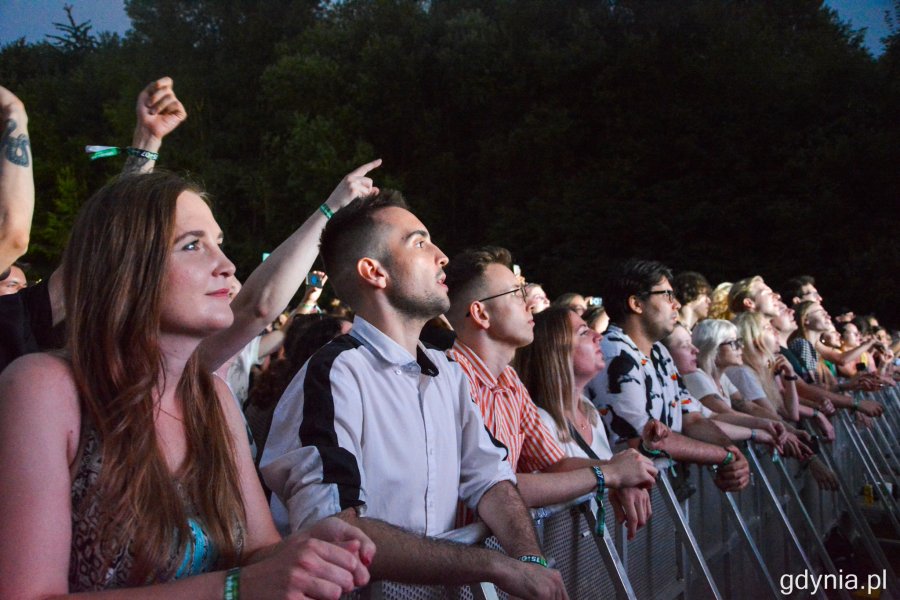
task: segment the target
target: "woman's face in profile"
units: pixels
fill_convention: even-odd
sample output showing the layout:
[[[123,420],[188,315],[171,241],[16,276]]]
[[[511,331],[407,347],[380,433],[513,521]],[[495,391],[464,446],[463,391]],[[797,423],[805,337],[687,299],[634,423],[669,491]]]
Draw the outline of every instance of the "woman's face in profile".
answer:
[[[684,327],[677,325],[669,337],[668,343],[668,348],[676,367],[682,376],[697,371],[697,361],[698,349],[693,345],[691,336]]]
[[[571,310],[568,315],[573,332],[572,342],[572,351],[573,369],[576,376],[581,377],[592,378],[605,368],[605,361],[600,345],[601,335],[590,329],[581,317]]]
[[[170,243],[168,260],[163,284],[160,329],[162,333],[193,336],[201,338],[221,329],[229,327],[233,321],[233,314],[230,307],[230,297],[233,282],[234,266],[221,250],[222,233],[207,204],[195,192],[185,191],[177,198],[173,239]]]

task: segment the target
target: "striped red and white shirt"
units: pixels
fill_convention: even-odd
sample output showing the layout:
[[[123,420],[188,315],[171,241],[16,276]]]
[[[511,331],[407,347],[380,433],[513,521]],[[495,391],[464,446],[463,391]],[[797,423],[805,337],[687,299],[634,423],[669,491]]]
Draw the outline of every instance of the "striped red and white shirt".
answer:
[[[446,354],[460,365],[468,380],[473,399],[480,409],[486,426],[494,437],[508,448],[510,465],[518,472],[527,473],[542,470],[565,458],[565,454],[543,422],[527,390],[512,366],[507,366],[496,379],[474,350],[457,340]]]

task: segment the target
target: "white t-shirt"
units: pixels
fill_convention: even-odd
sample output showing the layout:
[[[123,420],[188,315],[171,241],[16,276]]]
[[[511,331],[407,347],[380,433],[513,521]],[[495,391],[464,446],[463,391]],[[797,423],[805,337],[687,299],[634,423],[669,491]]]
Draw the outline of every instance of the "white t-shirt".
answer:
[[[711,395],[719,396],[731,408],[731,397],[734,393],[739,391],[732,383],[727,376],[723,374],[720,379],[724,393],[724,398],[715,382],[707,373],[699,369],[694,372],[683,375],[684,382],[692,396],[700,401],[702,415],[708,418],[715,413],[702,403],[702,399],[706,396]]]
[[[746,366],[734,366],[726,369],[726,374],[730,380],[740,392],[745,401],[756,401],[766,398],[766,393],[756,373],[750,368]]]
[[[561,439],[560,432],[553,418],[547,411],[542,408],[538,407],[538,412],[542,421],[554,437],[559,445],[565,453],[567,457],[584,458],[589,458],[576,441],[570,439],[564,443]],[[613,455],[602,420],[598,415],[595,423],[592,427],[592,438],[590,446],[599,459],[604,460],[610,459]]]
[[[240,351],[229,366],[225,380],[238,402],[239,407],[243,410],[243,405],[247,400],[249,393],[249,389],[250,375],[252,367],[261,364],[259,357],[259,349],[261,336],[257,336]]]

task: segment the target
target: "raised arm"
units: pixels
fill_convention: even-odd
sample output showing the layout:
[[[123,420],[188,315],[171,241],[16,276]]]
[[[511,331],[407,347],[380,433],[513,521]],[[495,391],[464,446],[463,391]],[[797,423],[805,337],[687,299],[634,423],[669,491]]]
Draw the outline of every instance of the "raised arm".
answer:
[[[136,113],[137,121],[132,141],[131,147],[155,153],[159,151],[164,137],[176,129],[187,117],[187,112],[175,94],[171,77],[164,77],[150,83],[140,92],[136,104]],[[138,156],[129,156],[123,169],[124,173],[142,173],[151,172],[155,165],[155,160]]]
[[[204,367],[213,372],[238,352],[281,313],[304,280],[318,253],[318,241],[327,219],[322,211],[316,210],[296,231],[274,250],[270,256],[254,270],[232,303],[234,318],[232,326],[205,339],[199,349]],[[367,173],[381,164],[382,160],[378,159],[359,167],[344,177],[325,203],[335,213],[355,198],[377,191]]]
[[[34,207],[35,191],[33,177],[33,164],[30,141],[27,129],[28,119],[24,104],[11,92],[0,85],[0,116],[2,116],[2,128],[0,140],[0,274],[4,273],[15,261],[27,251]]]
[[[837,350],[817,341],[815,345],[816,350],[827,360],[840,367],[844,367],[854,365],[862,355],[873,347],[878,340],[870,339],[851,349],[846,351]]]

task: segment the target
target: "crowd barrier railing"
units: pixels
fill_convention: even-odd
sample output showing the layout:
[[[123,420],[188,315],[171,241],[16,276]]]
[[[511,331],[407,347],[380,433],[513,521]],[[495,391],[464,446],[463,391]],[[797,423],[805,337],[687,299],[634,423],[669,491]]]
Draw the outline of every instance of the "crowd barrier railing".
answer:
[[[838,492],[822,492],[808,470],[792,460],[786,460],[762,446],[746,445],[743,450],[751,467],[751,484],[739,493],[722,493],[715,485],[714,476],[708,469],[692,466],[676,478],[660,460],[660,475],[651,495],[653,518],[631,541],[627,540],[625,527],[617,524],[612,510],[606,510],[606,530],[602,536],[595,532],[595,504],[590,494],[569,503],[531,510],[534,524],[549,564],[560,571],[572,600],[600,598],[669,600],[714,598],[731,600],[788,597],[782,578],[806,572],[811,577],[829,576],[838,583],[846,576],[826,550],[826,535],[836,527],[849,532],[884,576],[880,599],[900,598],[897,577],[883,546],[900,552],[900,513],[896,497],[900,464],[900,391],[897,386],[862,396],[885,406],[885,413],[870,429],[862,428],[843,410],[833,419],[836,441],[821,445],[820,459],[838,475]],[[457,587],[409,585],[381,580],[353,593],[347,598],[387,600],[504,599],[507,595],[490,583],[479,582]],[[498,542],[483,524],[477,523],[440,536],[448,541],[503,551]],[[852,598],[851,591],[840,585],[826,588],[791,589],[791,598]],[[869,522],[877,518],[888,525],[875,532]]]

